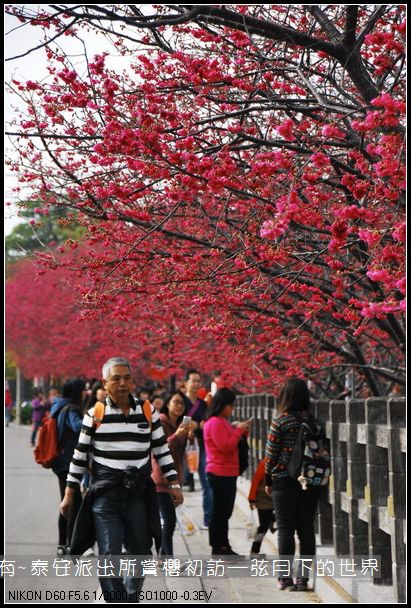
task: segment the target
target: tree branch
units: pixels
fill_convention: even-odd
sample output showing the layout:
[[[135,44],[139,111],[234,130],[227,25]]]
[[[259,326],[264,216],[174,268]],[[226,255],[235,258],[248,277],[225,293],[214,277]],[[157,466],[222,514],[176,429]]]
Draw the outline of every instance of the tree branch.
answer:
[[[66,26],[53,37],[47,40],[43,43],[35,47],[31,48],[27,51],[25,53],[7,58],[5,58],[5,61],[10,61],[24,57],[41,48],[47,47],[53,41],[60,37],[67,31],[73,27],[73,26],[78,20],[76,17],[71,23]]]
[[[347,5],[346,12],[346,19],[344,35],[343,44],[349,46],[353,46],[355,42],[356,36],[356,32],[358,16],[358,5]]]
[[[48,139],[68,140],[72,139],[77,140],[103,140],[106,139],[102,136],[91,136],[83,135],[79,136],[61,135],[57,135],[41,133],[33,133],[11,132],[5,132],[5,135],[10,136],[23,137],[27,138],[34,137],[38,137]]]
[[[341,32],[337,28],[328,18],[322,9],[319,8],[319,6],[312,6],[306,9],[316,20],[332,42],[336,43],[340,41],[342,36]]]

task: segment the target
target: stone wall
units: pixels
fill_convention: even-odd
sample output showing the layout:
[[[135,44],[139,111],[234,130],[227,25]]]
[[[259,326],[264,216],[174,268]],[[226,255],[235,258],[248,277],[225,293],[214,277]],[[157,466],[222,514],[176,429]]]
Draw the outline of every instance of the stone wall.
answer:
[[[326,433],[331,443],[331,460],[332,474],[329,487],[323,489],[320,501],[317,526],[318,536],[323,545],[333,545],[335,555],[382,556],[382,577],[373,579],[374,585],[392,585],[398,603],[405,602],[406,574],[405,558],[406,526],[405,522],[406,486],[406,435],[405,420],[406,398],[370,398],[365,400],[327,401],[313,401],[313,414],[325,425]],[[276,405],[274,396],[257,394],[237,397],[236,419],[244,419],[254,416],[250,438],[250,465],[245,475],[250,479],[259,461],[264,457],[266,439]]]

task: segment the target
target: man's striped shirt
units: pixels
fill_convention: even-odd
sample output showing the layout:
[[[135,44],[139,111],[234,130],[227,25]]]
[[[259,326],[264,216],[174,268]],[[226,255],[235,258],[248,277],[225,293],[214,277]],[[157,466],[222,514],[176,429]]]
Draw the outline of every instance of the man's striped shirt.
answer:
[[[132,466],[140,468],[150,462],[150,454],[153,454],[167,480],[172,481],[177,480],[177,475],[173,461],[157,410],[152,406],[152,414],[151,429],[138,400],[134,400],[134,408],[127,417],[119,408],[113,406],[109,396],[106,400],[105,412],[102,423],[97,429],[93,429],[94,406],[85,414],[77,446],[74,452],[67,479],[67,485],[75,489],[80,483],[88,465],[88,452],[92,451],[93,462],[118,470],[124,470],[128,467]],[[90,451],[90,443],[94,444]]]

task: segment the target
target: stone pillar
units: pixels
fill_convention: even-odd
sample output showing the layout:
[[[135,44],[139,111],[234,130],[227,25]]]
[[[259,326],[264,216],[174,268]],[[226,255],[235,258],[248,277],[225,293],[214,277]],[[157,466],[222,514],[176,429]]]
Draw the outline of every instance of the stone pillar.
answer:
[[[364,491],[367,479],[366,462],[366,450],[365,445],[359,443],[357,439],[358,425],[364,425],[365,421],[365,404],[363,400],[359,400],[351,399],[346,402],[347,418],[348,423],[347,428],[347,470],[348,476],[346,489],[349,508],[349,532],[350,554],[354,556],[364,555],[368,555],[369,551],[368,542],[368,525],[359,518],[359,499],[364,499]]]
[[[252,422],[252,429],[255,436],[256,446],[256,457],[259,462],[263,457],[263,450],[265,443],[266,437],[264,434],[264,408],[265,398],[261,398],[258,405],[254,410],[254,419]]]
[[[347,437],[346,412],[345,401],[330,401],[330,426],[331,460],[330,497],[332,505],[332,513],[333,523],[332,527],[335,551],[337,555],[349,555],[348,521],[348,516],[342,509],[341,499],[342,493],[346,491],[347,473]]]
[[[386,506],[389,492],[388,481],[388,451],[386,446],[382,447],[377,444],[377,429],[387,425],[387,404],[386,399],[371,398],[365,401],[365,419],[367,484],[365,488],[365,502],[367,506],[368,518],[368,539],[370,556],[381,556],[382,569],[380,578],[373,579],[374,584],[392,584],[392,566],[390,536],[381,530],[379,513],[381,508]]]
[[[330,504],[329,497],[330,489],[329,486],[321,488],[318,510],[317,527],[321,544],[332,544],[333,540],[333,520],[332,505]],[[324,428],[329,439],[331,430],[330,423],[330,401],[318,400],[314,404],[315,417],[320,421]]]
[[[250,448],[249,455],[249,466],[246,472],[247,479],[251,479],[257,467],[258,463],[257,444],[258,430],[255,424],[256,423],[257,413],[259,401],[261,397],[260,395],[254,395],[249,398],[248,406],[246,409],[245,414],[242,420],[248,419],[252,416],[254,416],[254,419],[251,425],[250,430],[250,434],[248,440]]]
[[[389,486],[390,494],[387,507],[390,520],[393,586],[396,590],[398,603],[406,603],[406,555],[405,534],[406,500],[406,459],[405,455],[406,427],[406,402],[405,398],[388,399],[387,409],[388,425],[388,454]]]

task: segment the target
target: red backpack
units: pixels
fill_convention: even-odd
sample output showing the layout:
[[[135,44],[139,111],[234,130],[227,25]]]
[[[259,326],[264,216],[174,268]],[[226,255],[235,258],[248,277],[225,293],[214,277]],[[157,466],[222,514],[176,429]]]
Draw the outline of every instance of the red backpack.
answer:
[[[62,445],[59,445],[58,438],[58,426],[56,417],[52,416],[43,418],[42,425],[39,430],[37,443],[34,449],[34,455],[36,463],[40,464],[45,468],[51,468],[54,462],[60,454],[62,450]],[[96,402],[95,407],[93,420],[95,428],[99,427],[104,417],[105,404],[101,402]],[[149,402],[145,401],[142,407],[144,414],[151,427],[151,407]],[[65,409],[64,407],[61,412]]]
[[[61,452],[61,448],[58,441],[58,428],[57,419],[54,415],[49,417],[45,416],[42,421],[42,426],[39,428],[36,445],[34,449],[34,457],[36,462],[46,468],[51,468],[52,465]]]

